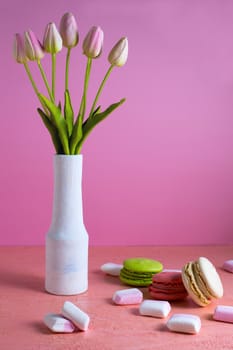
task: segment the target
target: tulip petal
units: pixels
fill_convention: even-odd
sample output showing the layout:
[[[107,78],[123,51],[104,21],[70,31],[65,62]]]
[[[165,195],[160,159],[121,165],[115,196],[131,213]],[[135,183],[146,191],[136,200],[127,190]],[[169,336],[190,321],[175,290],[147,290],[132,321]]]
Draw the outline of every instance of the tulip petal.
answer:
[[[73,14],[68,12],[69,13],[65,13],[61,19],[60,24],[60,32],[62,39],[64,48],[65,47],[70,48],[74,47],[78,44],[79,38],[77,24],[75,17],[74,18]]]
[[[44,52],[42,46],[36,36],[33,31],[29,30],[25,32],[25,48],[26,54],[29,60],[33,61],[42,59],[44,56]]]
[[[62,39],[59,32],[58,31],[56,26],[55,23],[49,23],[46,28],[45,31],[43,40],[43,44],[45,51],[52,54],[56,54],[57,52],[61,51],[62,47]]]
[[[99,57],[102,51],[103,45],[104,34],[101,28],[99,27],[93,26],[89,31],[85,38],[83,42],[83,52],[87,57],[91,58],[95,58]]]
[[[123,37],[116,43],[112,49],[109,54],[108,59],[111,65],[118,66],[122,66],[126,63],[128,56],[128,41],[126,37]]]
[[[17,62],[22,64],[27,62],[27,56],[25,50],[24,40],[22,36],[18,33],[16,33],[14,39],[13,55],[14,57]]]

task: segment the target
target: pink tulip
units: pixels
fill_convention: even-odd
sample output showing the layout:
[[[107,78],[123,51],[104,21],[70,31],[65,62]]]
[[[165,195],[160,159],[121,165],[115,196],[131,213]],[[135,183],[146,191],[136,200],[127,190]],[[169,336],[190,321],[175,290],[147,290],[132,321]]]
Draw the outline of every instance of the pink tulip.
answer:
[[[44,56],[44,52],[42,46],[36,37],[34,33],[30,30],[29,30],[24,33],[25,38],[25,51],[27,56],[29,60],[33,61],[42,59]]]
[[[118,41],[112,49],[109,54],[108,59],[111,65],[116,66],[122,66],[126,63],[128,56],[128,41],[126,37],[123,37]]]
[[[72,13],[65,13],[61,19],[60,24],[60,32],[63,42],[63,46],[67,48],[70,48],[75,47],[78,43],[79,38],[77,24],[75,18]]]
[[[25,51],[24,38],[18,33],[15,34],[14,43],[13,54],[15,59],[17,62],[22,64],[27,62],[27,57]]]
[[[56,23],[49,23],[46,28],[44,35],[43,41],[43,45],[46,52],[53,54],[55,54],[60,51],[61,51],[62,47],[62,39],[59,33],[55,24]]]
[[[92,58],[96,58],[100,55],[102,51],[104,34],[101,28],[99,27],[93,26],[88,33],[85,38],[83,42],[83,52],[87,57]]]

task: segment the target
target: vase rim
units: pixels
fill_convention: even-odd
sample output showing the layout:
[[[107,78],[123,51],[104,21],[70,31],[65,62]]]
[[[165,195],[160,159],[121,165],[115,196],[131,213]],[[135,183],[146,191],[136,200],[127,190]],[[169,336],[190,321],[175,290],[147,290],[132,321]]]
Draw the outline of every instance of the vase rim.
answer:
[[[70,157],[81,157],[84,155],[80,154],[71,155],[63,154],[54,154],[55,157],[65,157],[63,158]]]

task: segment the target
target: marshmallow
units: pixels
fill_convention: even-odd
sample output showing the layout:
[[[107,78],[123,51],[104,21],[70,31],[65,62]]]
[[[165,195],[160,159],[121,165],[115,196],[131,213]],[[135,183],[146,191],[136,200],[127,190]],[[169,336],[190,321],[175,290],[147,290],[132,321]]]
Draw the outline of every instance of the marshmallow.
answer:
[[[233,273],[233,260],[228,260],[226,261],[225,261],[223,265],[223,269],[229,272]]]
[[[163,269],[162,273],[163,272],[177,272],[178,273],[183,271],[180,269]]]
[[[193,334],[197,334],[200,330],[201,326],[201,321],[199,317],[195,315],[187,314],[173,314],[170,318],[167,323],[167,326],[171,331],[185,333]]]
[[[129,289],[119,290],[115,292],[112,298],[113,302],[118,305],[122,305],[139,304],[142,302],[143,296],[142,292],[139,289],[135,288],[131,288]]]
[[[63,306],[62,312],[63,316],[64,316],[75,324],[80,330],[85,331],[87,330],[89,325],[90,319],[88,315],[77,307],[77,306],[72,303],[68,301],[66,301]]]
[[[120,271],[123,267],[123,265],[122,264],[118,264],[109,262],[110,263],[106,263],[101,266],[101,271],[109,275],[114,276],[118,276],[120,275]]]
[[[213,316],[214,320],[226,322],[233,323],[233,306],[218,305],[215,309],[214,315]]]
[[[162,318],[166,318],[171,310],[171,307],[169,302],[168,301],[150,300],[144,300],[141,304],[139,308],[139,313],[142,315],[155,317]]]
[[[75,329],[75,328],[74,324],[60,315],[51,313],[45,315],[44,320],[45,325],[53,332],[60,333],[72,333]]]

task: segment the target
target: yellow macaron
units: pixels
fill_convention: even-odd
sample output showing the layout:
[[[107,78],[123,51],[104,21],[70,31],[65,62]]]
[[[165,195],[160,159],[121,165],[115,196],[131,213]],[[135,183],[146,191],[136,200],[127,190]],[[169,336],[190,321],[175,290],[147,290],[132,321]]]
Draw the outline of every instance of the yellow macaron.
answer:
[[[196,304],[202,306],[206,306],[210,304],[213,299],[217,299],[223,297],[223,288],[221,280],[213,264],[208,259],[204,257],[200,257],[195,261],[188,262],[182,269],[182,279],[185,287],[190,296]]]

